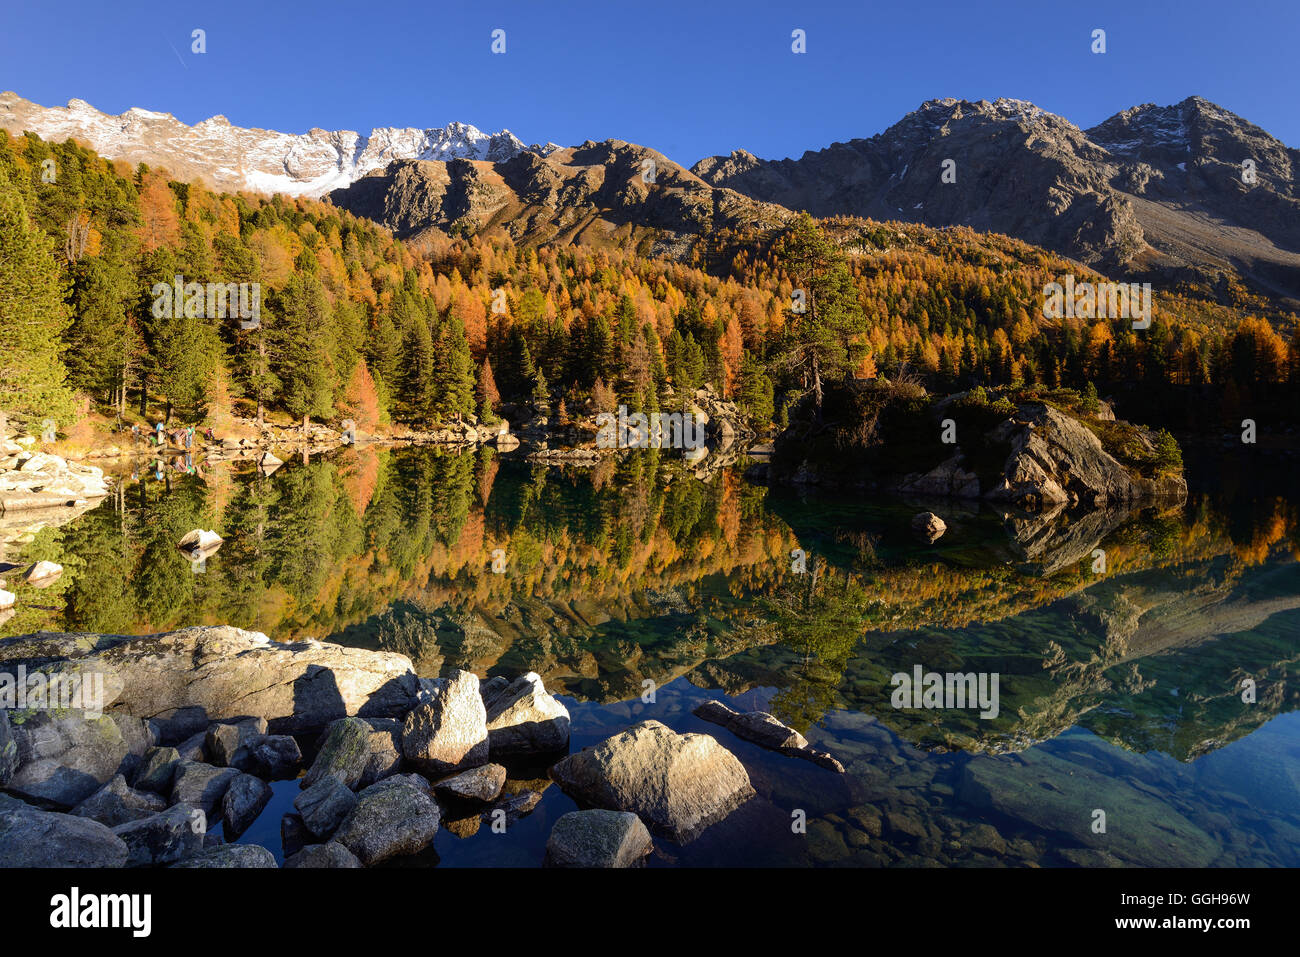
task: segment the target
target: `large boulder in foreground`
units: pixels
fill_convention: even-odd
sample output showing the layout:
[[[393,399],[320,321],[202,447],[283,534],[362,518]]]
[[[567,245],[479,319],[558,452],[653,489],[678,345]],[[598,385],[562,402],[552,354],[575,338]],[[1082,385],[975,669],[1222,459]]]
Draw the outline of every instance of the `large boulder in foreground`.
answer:
[[[597,809],[569,812],[555,821],[547,844],[546,865],[556,867],[621,868],[640,866],[653,847],[653,841],[643,822],[634,813]]]
[[[483,686],[490,749],[492,756],[506,756],[559,751],[567,748],[570,735],[570,717],[566,707],[547,692],[539,675],[531,672],[507,683],[495,678]]]
[[[42,811],[11,799],[0,804],[0,868],[111,868],[122,867],[128,859],[128,845],[105,825],[85,817]]]
[[[489,763],[489,742],[485,706],[480,694],[479,677],[467,671],[454,671],[447,678],[432,682],[426,696],[405,718],[402,735],[402,755],[411,766],[431,776],[445,775]]]
[[[343,821],[332,839],[345,847],[365,866],[372,866],[394,857],[416,854],[431,846],[439,828],[440,814],[438,806],[426,791],[402,777],[385,780],[371,786],[359,795],[357,804]]]
[[[686,843],[756,794],[742,764],[713,738],[703,734],[679,734],[658,721],[644,721],[599,744],[566,758],[550,768],[550,775],[574,800],[591,806],[636,813],[650,829],[678,843]]]
[[[273,733],[292,734],[318,730],[337,718],[349,715],[396,717],[403,715],[416,703],[418,680],[406,656],[307,640],[287,644],[271,641],[266,635],[227,626],[209,626],[145,636],[44,633],[0,639],[0,664],[40,664],[74,660],[85,669],[102,671],[114,677],[104,683],[118,690],[113,707],[146,719],[187,706],[202,707],[210,719],[264,717]]]

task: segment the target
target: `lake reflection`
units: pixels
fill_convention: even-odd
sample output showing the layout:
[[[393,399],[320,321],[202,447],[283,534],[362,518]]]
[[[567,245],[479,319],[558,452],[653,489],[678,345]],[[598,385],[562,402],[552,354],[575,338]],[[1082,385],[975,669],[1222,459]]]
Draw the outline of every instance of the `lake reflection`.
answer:
[[[537,671],[571,708],[575,750],[646,718],[716,736],[745,762],[760,796],[685,848],[659,842],[651,865],[1300,865],[1300,695],[1288,678],[1300,654],[1300,572],[1294,497],[1266,488],[1194,493],[1186,507],[1031,515],[942,502],[867,501],[858,496],[805,497],[746,484],[737,467],[692,473],[650,451],[585,469],[539,466],[492,451],[352,449],[262,475],[249,465],[213,464],[191,474],[147,472],[81,518],[10,545],[4,561],[60,561],[66,573],[48,590],[25,591],[0,636],[41,629],[141,634],[194,624],[227,622],[285,640],[307,636],[405,653],[426,676],[461,667],[485,675]],[[552,820],[575,806],[553,786],[535,811],[513,827],[510,842],[468,828],[440,833],[429,864],[538,864]],[[848,766],[843,776],[760,749],[690,714],[708,697],[774,713]],[[983,720],[975,707],[895,708],[893,676],[922,673],[998,675],[998,716]],[[192,565],[175,544],[194,528],[214,529],[226,540],[217,553]],[[933,545],[913,538],[909,519],[924,508],[942,515],[949,530]],[[278,799],[243,839],[274,845]],[[543,787],[544,769],[513,768],[513,779]],[[791,829],[796,810],[807,814],[806,834]]]

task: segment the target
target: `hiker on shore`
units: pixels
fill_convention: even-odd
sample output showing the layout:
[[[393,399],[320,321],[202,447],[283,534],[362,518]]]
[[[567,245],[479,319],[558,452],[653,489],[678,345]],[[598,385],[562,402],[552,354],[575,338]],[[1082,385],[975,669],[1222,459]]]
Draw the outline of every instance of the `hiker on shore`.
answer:
[[[156,425],[156,444],[159,446],[165,446],[164,428],[164,424],[160,419]]]

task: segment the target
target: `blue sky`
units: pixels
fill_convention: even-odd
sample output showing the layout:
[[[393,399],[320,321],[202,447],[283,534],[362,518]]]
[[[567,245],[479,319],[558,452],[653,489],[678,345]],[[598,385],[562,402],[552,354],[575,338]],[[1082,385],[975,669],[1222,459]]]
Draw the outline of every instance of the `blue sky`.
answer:
[[[112,114],[134,106],[170,112],[189,124],[222,113],[235,124],[298,132],[314,127],[368,131],[375,126],[439,126],[456,119],[489,131],[507,127],[527,142],[618,138],[652,146],[685,165],[739,147],[772,159],[879,132],[927,99],[1015,97],[1032,101],[1087,128],[1131,104],[1170,104],[1197,93],[1253,121],[1293,147],[1300,147],[1300,4],[1297,0],[1146,2],[997,2],[752,2],[589,0],[384,3],[178,2],[12,2],[0,27],[0,86],[49,107],[77,96]],[[1092,54],[1090,34],[1095,27],[1107,30],[1107,53]],[[191,53],[191,30],[206,30],[207,53]],[[791,31],[806,30],[807,54],[791,53]],[[506,54],[491,54],[491,31],[506,30]]]

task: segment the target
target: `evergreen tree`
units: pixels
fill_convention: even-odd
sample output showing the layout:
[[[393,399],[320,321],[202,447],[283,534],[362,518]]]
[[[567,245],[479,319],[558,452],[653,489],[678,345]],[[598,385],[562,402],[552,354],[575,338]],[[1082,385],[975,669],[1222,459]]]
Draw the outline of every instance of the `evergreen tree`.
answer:
[[[61,358],[63,332],[68,326],[69,312],[65,302],[66,284],[55,256],[53,240],[32,225],[18,191],[0,167],[0,411],[36,420],[48,417],[62,423],[71,422],[74,406],[72,392],[65,384],[67,373]]]

